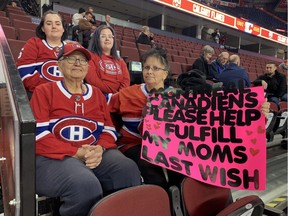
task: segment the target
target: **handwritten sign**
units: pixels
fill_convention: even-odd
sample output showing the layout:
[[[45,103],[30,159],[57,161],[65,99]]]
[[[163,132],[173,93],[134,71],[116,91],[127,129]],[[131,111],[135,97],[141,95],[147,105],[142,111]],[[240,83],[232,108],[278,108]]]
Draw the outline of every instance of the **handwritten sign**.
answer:
[[[203,92],[199,94],[195,94],[178,90],[173,92],[157,93],[149,97],[145,112],[141,158],[151,163],[183,174],[206,183],[222,187],[237,189],[258,190],[264,190],[266,182],[266,142],[265,119],[260,110],[261,105],[264,101],[264,92],[262,87],[255,87],[246,89],[212,92]]]

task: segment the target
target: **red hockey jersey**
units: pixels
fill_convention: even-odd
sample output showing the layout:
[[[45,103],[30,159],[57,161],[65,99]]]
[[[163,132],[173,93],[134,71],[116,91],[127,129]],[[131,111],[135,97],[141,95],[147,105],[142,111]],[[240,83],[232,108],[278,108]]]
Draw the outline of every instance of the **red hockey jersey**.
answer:
[[[61,80],[57,82],[52,82],[40,85],[35,90],[30,102],[37,122],[36,129],[36,155],[40,155],[51,158],[58,159],[62,159],[66,156],[74,156],[78,148],[85,144],[92,145],[100,145],[106,148],[116,148],[116,132],[111,120],[105,98],[99,89],[86,84],[87,92],[84,94],[71,94],[64,86]]]
[[[145,87],[145,84],[138,85],[134,85],[123,89],[118,93],[113,95],[109,103],[110,112],[118,113],[122,116],[123,126],[120,130],[122,137],[117,141],[118,145],[123,146],[120,150],[123,151],[127,150],[128,148],[142,143],[141,132],[142,134],[142,123],[143,119],[142,115],[142,111],[147,101],[148,93]]]
[[[57,59],[58,54],[62,47],[51,47],[46,41],[41,39],[37,37],[32,37],[34,38],[29,39],[22,49],[19,55],[17,62],[17,68],[19,72],[25,88],[32,92],[34,91],[35,87],[43,83],[52,82],[58,81],[62,79],[62,73],[58,70]]]
[[[89,69],[88,73],[85,78],[86,82],[99,88],[104,94],[109,93],[117,93],[121,89],[126,87],[130,85],[130,76],[126,64],[123,59],[118,59],[120,60],[115,59],[111,56],[109,56],[102,54],[101,58],[96,54],[92,52],[92,58],[89,64]]]

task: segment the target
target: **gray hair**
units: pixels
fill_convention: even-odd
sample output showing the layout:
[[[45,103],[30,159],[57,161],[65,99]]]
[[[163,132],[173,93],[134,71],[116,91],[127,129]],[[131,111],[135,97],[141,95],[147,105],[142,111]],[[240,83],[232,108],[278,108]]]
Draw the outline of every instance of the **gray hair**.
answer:
[[[211,53],[214,54],[215,52],[213,48],[209,45],[206,45],[202,47],[201,54],[205,55],[203,54],[207,53]]]

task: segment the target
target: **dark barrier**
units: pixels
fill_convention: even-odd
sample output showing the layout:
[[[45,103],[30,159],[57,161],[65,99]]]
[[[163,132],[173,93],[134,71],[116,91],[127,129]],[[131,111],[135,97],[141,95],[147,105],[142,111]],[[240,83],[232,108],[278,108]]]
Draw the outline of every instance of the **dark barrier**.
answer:
[[[10,215],[32,216],[36,215],[35,184],[35,129],[36,123],[24,88],[22,82],[15,65],[10,49],[3,31],[0,24],[0,106],[1,119],[0,124],[0,149],[1,181],[5,216]]]

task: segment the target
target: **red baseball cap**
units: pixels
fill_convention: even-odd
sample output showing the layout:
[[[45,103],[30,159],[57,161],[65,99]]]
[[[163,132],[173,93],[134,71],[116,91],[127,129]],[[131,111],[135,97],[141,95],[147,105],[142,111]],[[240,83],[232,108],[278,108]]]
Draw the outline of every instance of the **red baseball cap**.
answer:
[[[78,51],[84,54],[89,62],[90,58],[91,60],[91,56],[90,52],[78,43],[76,42],[68,42],[66,43],[65,43],[58,55],[58,59],[59,59],[64,56],[68,56],[75,51]]]

